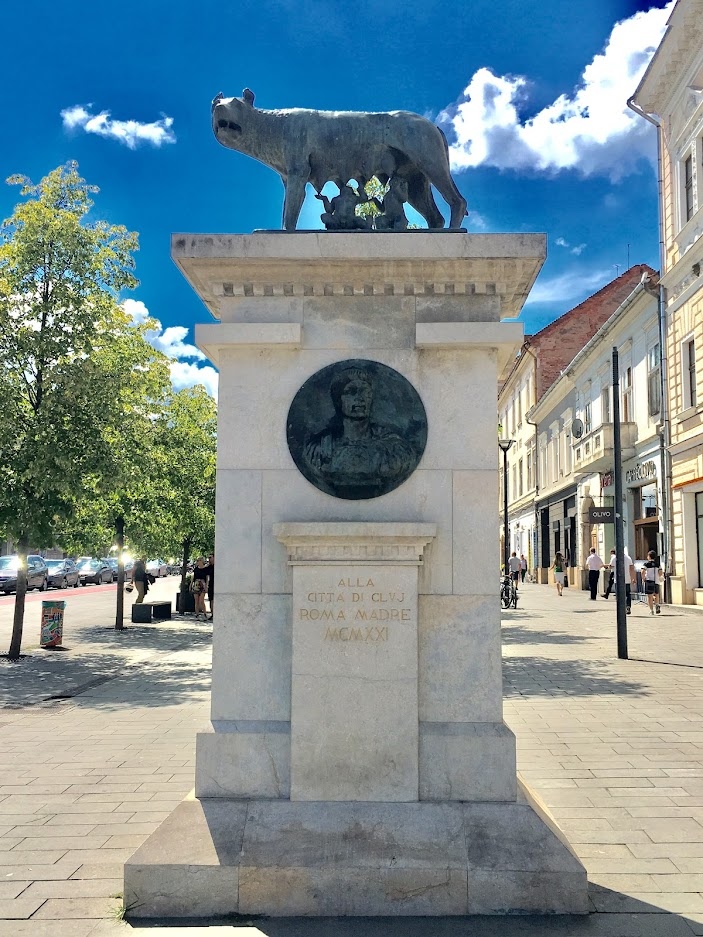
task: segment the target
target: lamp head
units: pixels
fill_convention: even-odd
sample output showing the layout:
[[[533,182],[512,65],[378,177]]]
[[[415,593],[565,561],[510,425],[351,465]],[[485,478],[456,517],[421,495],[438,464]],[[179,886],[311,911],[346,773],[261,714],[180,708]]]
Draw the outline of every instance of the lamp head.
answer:
[[[499,439],[498,443],[501,450],[506,454],[515,441],[514,439]]]

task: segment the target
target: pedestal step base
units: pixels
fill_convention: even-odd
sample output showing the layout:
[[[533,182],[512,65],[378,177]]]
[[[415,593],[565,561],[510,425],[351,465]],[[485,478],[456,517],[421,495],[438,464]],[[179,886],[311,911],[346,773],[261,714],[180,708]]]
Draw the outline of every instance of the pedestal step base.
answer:
[[[523,787],[516,803],[335,803],[185,799],[124,866],[124,899],[130,918],[186,918],[245,914],[275,916],[371,916],[545,913],[587,913],[587,883],[585,870],[550,816]]]

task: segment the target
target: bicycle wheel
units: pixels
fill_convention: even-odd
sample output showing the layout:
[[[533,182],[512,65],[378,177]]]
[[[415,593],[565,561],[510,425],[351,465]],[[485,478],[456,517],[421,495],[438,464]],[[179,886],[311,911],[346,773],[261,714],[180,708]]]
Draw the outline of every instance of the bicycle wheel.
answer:
[[[511,599],[509,590],[504,587],[501,590],[501,604],[502,608],[509,608],[510,606]]]
[[[517,609],[518,596],[517,589],[513,590],[512,598],[512,602],[513,608]]]

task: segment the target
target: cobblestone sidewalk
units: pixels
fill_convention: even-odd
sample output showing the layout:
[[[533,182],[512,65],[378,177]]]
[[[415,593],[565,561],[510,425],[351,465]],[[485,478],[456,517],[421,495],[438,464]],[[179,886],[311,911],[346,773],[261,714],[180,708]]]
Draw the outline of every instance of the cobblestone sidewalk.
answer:
[[[589,602],[587,594],[571,589],[561,599],[548,587],[525,585],[521,590],[518,610],[506,611],[503,628],[506,720],[517,734],[519,769],[557,817],[589,871],[593,913],[583,918],[554,918],[275,920],[175,927],[133,926],[120,922],[122,864],[193,786],[194,734],[208,719],[209,650],[205,640],[175,646],[169,629],[157,630],[137,663],[71,699],[0,710],[0,937],[182,937],[478,937],[688,937],[703,934],[703,617],[667,609],[654,618],[636,604],[628,621],[631,661],[615,658],[615,602]]]

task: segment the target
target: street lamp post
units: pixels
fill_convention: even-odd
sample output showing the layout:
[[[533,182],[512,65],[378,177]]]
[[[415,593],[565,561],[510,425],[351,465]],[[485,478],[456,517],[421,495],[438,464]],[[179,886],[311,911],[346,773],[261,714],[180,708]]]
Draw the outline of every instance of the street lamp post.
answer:
[[[512,439],[499,439],[498,443],[500,448],[503,453],[503,500],[504,516],[503,520],[504,524],[504,574],[508,575],[509,549],[508,526],[508,476],[507,455],[508,451],[515,441]]]

